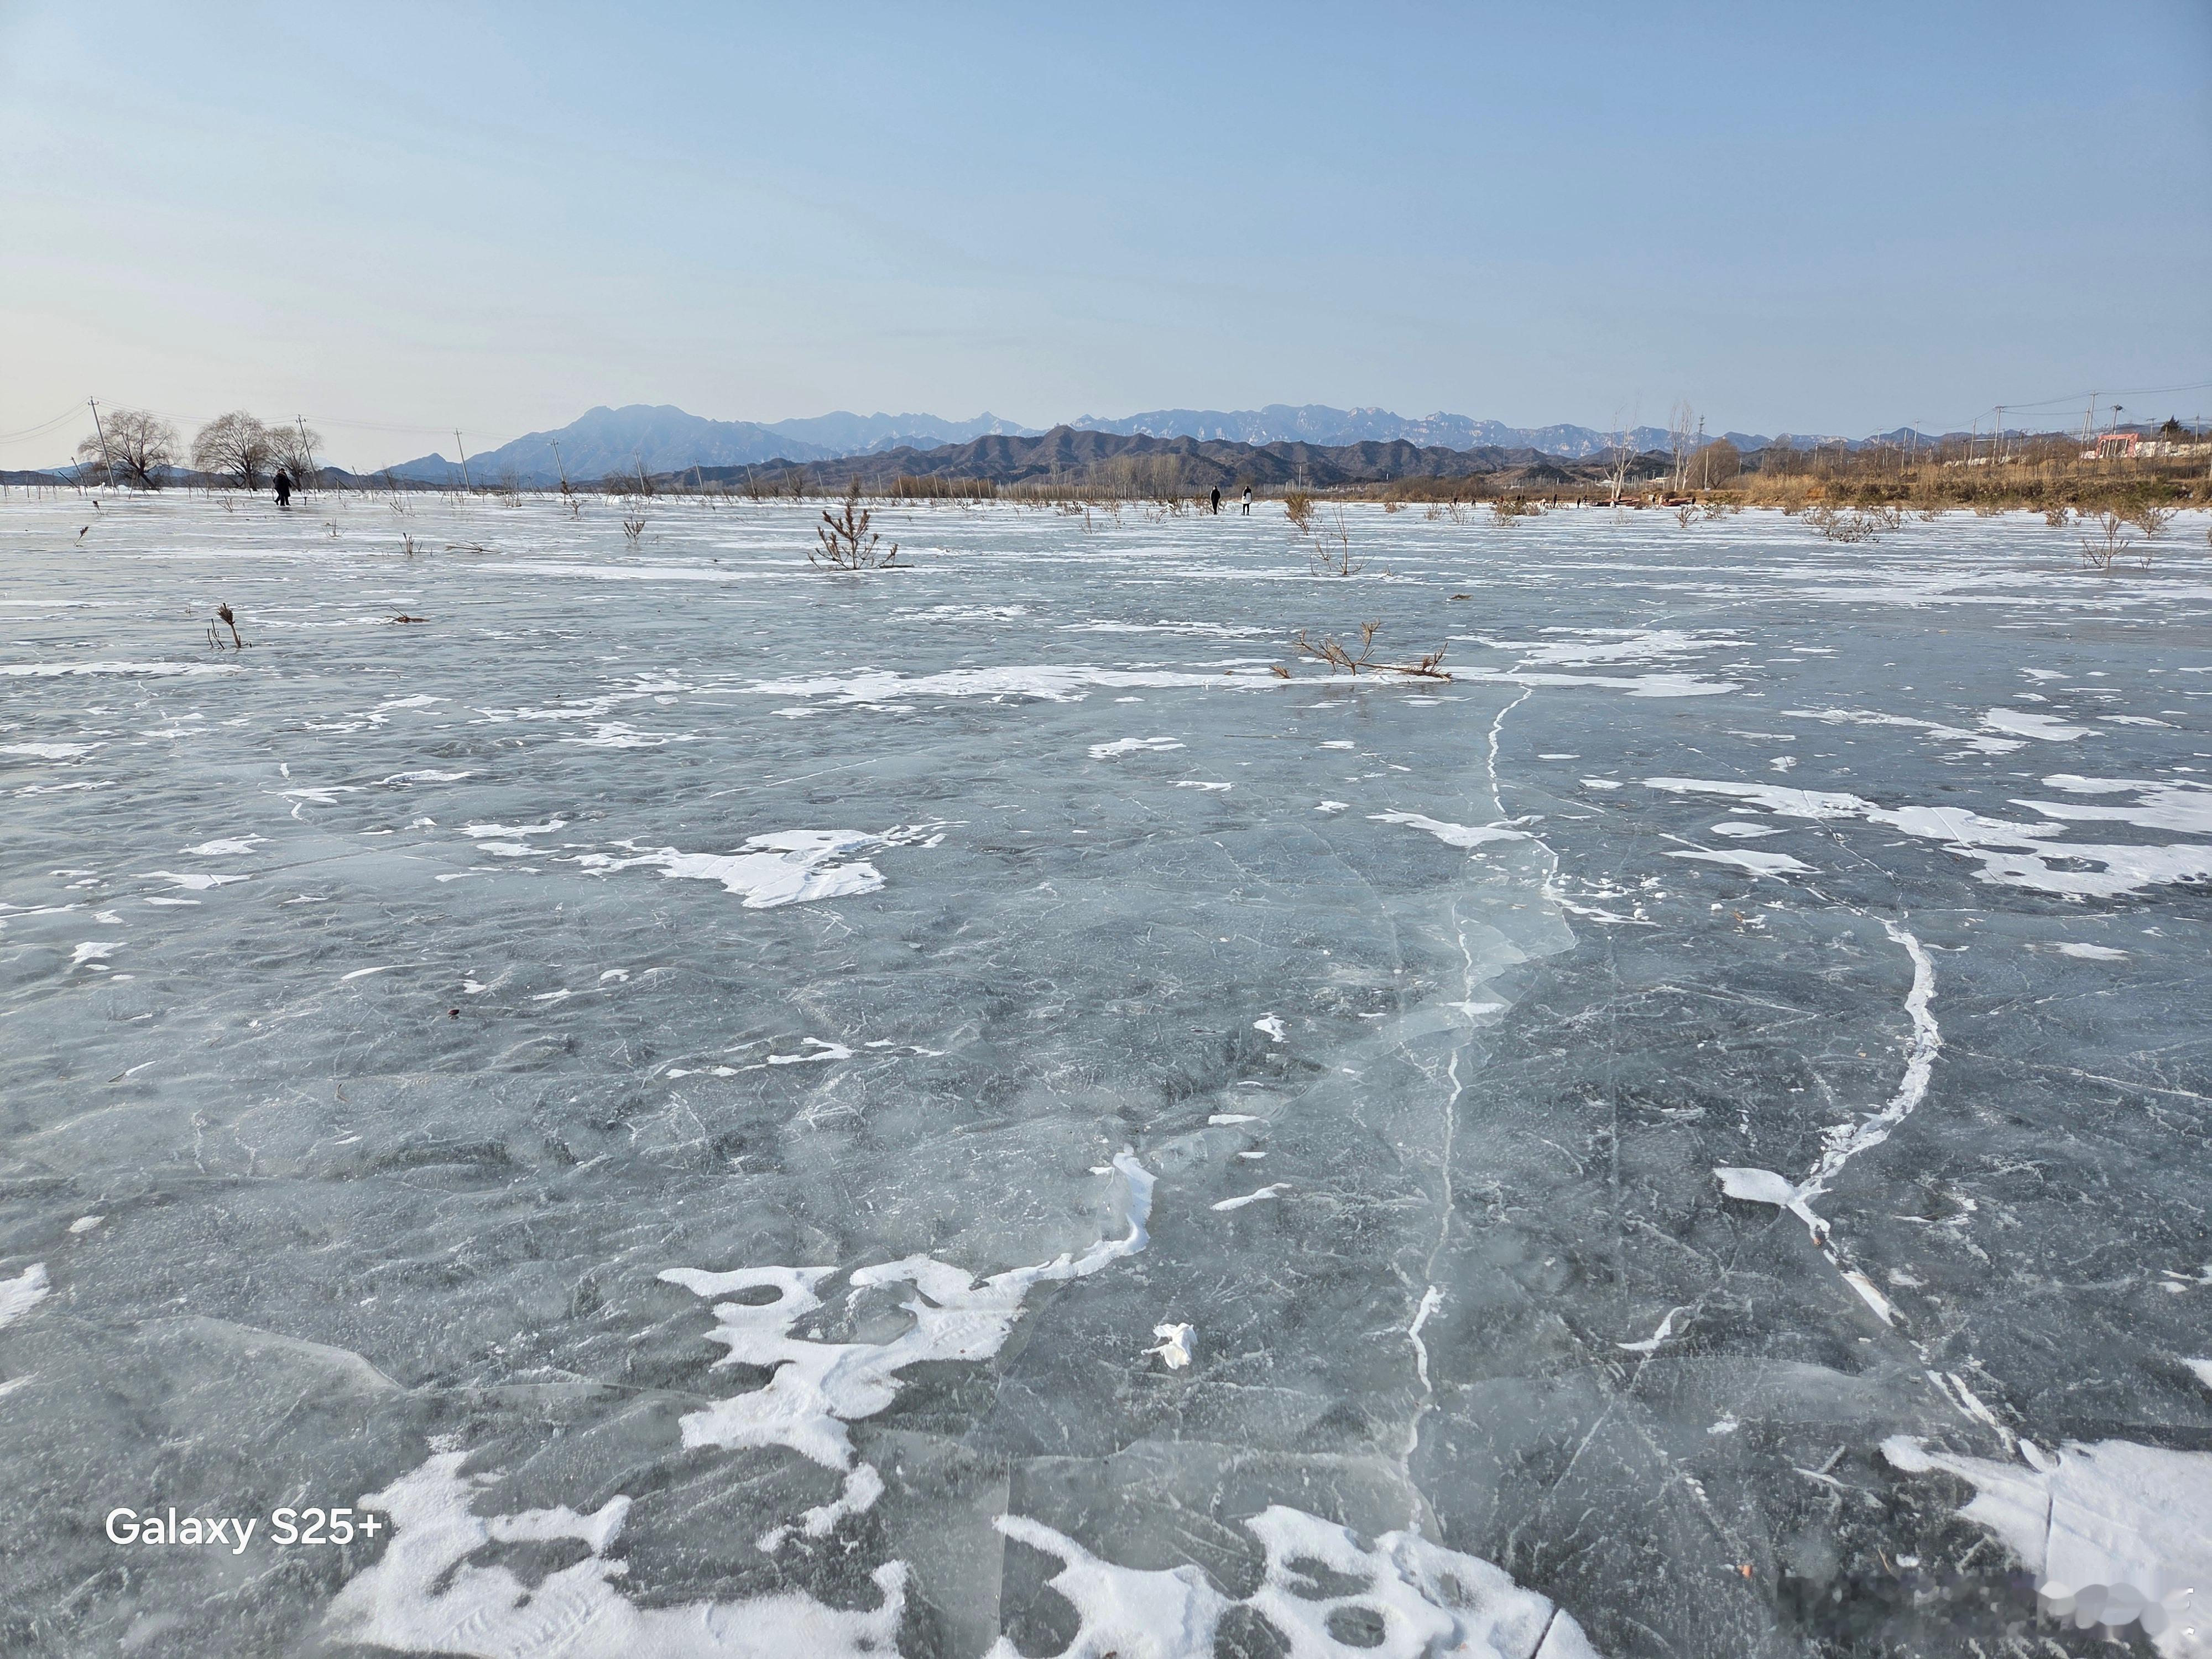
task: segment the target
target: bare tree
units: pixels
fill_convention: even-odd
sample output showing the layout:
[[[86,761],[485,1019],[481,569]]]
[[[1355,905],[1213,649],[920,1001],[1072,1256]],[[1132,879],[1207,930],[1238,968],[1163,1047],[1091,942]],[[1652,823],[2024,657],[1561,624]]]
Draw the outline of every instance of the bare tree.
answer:
[[[1734,482],[1741,470],[1741,455],[1736,446],[1724,437],[1706,445],[1697,452],[1693,471],[1700,481],[1700,488],[1710,489]]]
[[[293,423],[272,423],[264,428],[270,441],[269,466],[289,471],[296,485],[303,489],[316,488],[319,482],[319,469],[313,457],[323,446],[321,434],[296,422]]]
[[[76,453],[82,462],[99,461],[123,480],[145,489],[160,488],[156,471],[174,464],[179,438],[174,428],[149,411],[121,407],[102,412],[100,417],[106,441],[96,432],[78,444]]]
[[[1695,450],[1698,422],[1694,410],[1686,400],[1678,400],[1671,411],[1668,428],[1670,448],[1673,459],[1672,493],[1680,495],[1686,490],[1690,460]]]
[[[1616,416],[1616,428],[1612,436],[1607,476],[1610,494],[1610,506],[1619,508],[1636,455],[1629,428],[1620,423]]]
[[[204,425],[193,440],[191,455],[194,466],[206,474],[235,479],[242,488],[258,489],[259,475],[269,470],[276,448],[272,433],[258,419],[245,410],[234,410]]]

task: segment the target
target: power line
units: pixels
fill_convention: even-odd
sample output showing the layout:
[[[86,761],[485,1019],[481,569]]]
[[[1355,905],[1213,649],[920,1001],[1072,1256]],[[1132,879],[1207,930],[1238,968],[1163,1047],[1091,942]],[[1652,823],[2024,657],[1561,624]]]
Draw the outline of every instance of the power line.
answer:
[[[10,433],[0,434],[0,442],[9,442],[39,435],[63,424],[75,417],[75,404],[61,414],[38,426]]]

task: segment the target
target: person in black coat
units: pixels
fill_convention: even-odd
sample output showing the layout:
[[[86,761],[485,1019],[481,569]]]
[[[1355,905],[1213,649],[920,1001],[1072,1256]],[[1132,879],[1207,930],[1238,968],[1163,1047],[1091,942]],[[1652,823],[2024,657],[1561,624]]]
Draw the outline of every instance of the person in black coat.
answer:
[[[288,508],[293,488],[293,482],[287,470],[280,468],[276,474],[274,482],[275,492],[279,507]]]

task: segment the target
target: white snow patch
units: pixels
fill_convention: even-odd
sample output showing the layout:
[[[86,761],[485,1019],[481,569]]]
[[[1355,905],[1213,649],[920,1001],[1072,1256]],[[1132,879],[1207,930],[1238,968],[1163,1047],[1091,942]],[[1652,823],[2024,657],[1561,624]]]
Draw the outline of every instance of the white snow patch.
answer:
[[[1595,629],[1545,628],[1537,631],[1553,637],[1534,642],[1480,639],[1476,641],[1492,648],[1513,652],[1522,664],[1535,665],[1584,666],[1624,662],[1666,662],[1737,645],[1733,634],[1700,635],[1674,629]]]
[[[744,908],[758,908],[860,895],[881,890],[886,881],[873,864],[864,860],[842,861],[854,854],[897,845],[934,845],[941,825],[898,826],[880,833],[845,830],[805,830],[778,832],[749,838],[738,851],[728,854],[687,854],[672,848],[644,849],[629,842],[616,842],[635,856],[587,853],[566,860],[597,873],[642,866],[659,868],[665,878],[714,880],[742,899]]]
[[[1759,877],[1777,877],[1786,874],[1815,874],[1814,868],[1787,854],[1752,850],[1713,850],[1695,848],[1668,851],[1666,856],[1705,861],[1736,867]]]
[[[1981,718],[1983,726],[2005,734],[2051,742],[2063,742],[2096,734],[2093,728],[2069,724],[2055,717],[2029,711],[1998,708],[1987,710]]]
[[[48,1277],[44,1263],[33,1263],[14,1279],[0,1279],[0,1328],[3,1328],[21,1317],[50,1293]]]
[[[1223,1595],[1194,1565],[1161,1571],[1117,1567],[1036,1521],[1009,1514],[994,1522],[1004,1535],[1056,1558],[1063,1565],[1048,1582],[1078,1612],[1079,1632],[1054,1659],[1200,1659],[1212,1653],[1221,1620],[1240,1605],[1258,1614],[1282,1636],[1293,1659],[1332,1659],[1358,1651],[1397,1659],[1448,1655],[1484,1659],[1596,1659],[1596,1653],[1573,1618],[1489,1562],[1430,1542],[1410,1531],[1390,1531],[1363,1548],[1349,1528],[1279,1504],[1242,1522],[1266,1552],[1263,1580],[1254,1594],[1237,1601]],[[1383,1646],[1351,1648],[1331,1629],[1331,1621],[1355,1613],[1382,1620]],[[1346,1593],[1331,1595],[1307,1564],[1352,1581]],[[1012,1640],[1002,1636],[984,1659],[1018,1659]]]
[[[70,760],[86,755],[104,745],[99,743],[82,744],[72,743],[26,743],[0,745],[0,754],[47,760]]]
[[[218,838],[180,849],[184,854],[200,856],[234,856],[249,854],[256,845],[262,843],[264,838],[250,834],[242,837]]]
[[[813,1051],[808,1052],[768,1055],[767,1063],[773,1066],[835,1061],[852,1058],[853,1049],[839,1043],[810,1036],[800,1039],[801,1043]]]
[[[1997,754],[2010,753],[2025,746],[2024,741],[1930,720],[1890,714],[1878,711],[1832,708],[1817,710],[1791,709],[1782,711],[1784,718],[1812,719],[1832,724],[1854,724],[1917,730],[1932,738],[1961,744],[1978,752]]]
[[[1090,757],[1095,760],[1103,760],[1130,753],[1173,750],[1185,747],[1179,740],[1165,738],[1131,738],[1091,744],[1089,748]]]
[[[828,696],[842,702],[878,704],[920,697],[1030,697],[1049,702],[1076,702],[1093,689],[1269,689],[1287,683],[1271,677],[1210,675],[1159,671],[1123,671],[1087,666],[1009,666],[957,670],[913,677],[890,671],[863,670],[843,677],[793,678],[757,683],[740,689],[750,693],[800,697]]]
[[[1146,1248],[1154,1177],[1126,1150],[1113,1160],[1128,1186],[1127,1235],[1094,1244],[1081,1255],[1010,1270],[978,1281],[964,1269],[921,1255],[855,1270],[848,1278],[855,1291],[885,1285],[910,1285],[917,1294],[902,1304],[915,1322],[900,1336],[879,1344],[823,1342],[793,1336],[796,1322],[823,1305],[817,1289],[836,1268],[766,1267],[719,1273],[683,1268],[664,1270],[659,1277],[707,1298],[760,1287],[775,1290],[776,1299],[763,1304],[721,1301],[713,1308],[718,1327],[708,1335],[730,1351],[716,1365],[742,1364],[773,1371],[764,1386],[684,1415],[679,1425],[684,1446],[735,1449],[783,1446],[826,1468],[848,1471],[854,1462],[846,1424],[884,1411],[900,1391],[902,1370],[917,1364],[988,1359],[1004,1345],[1035,1285],[1085,1278]]]
[[[2093,780],[2072,775],[2059,775],[2044,779],[2045,784],[2075,793],[2134,792],[2137,798],[2133,805],[2103,806],[2022,799],[2014,801],[2051,818],[2070,822],[2115,821],[2146,829],[2212,836],[2212,787],[2190,782],[2166,782],[2137,780]]]
[[[99,661],[78,665],[0,664],[0,676],[40,678],[79,677],[108,675],[153,678],[222,674],[240,672],[234,664],[191,664],[170,662],[138,663],[112,661]]]
[[[1940,1470],[1972,1483],[1978,1493],[1961,1512],[1996,1534],[2035,1576],[2045,1610],[2084,1629],[2099,1623],[2119,1630],[2139,1620],[2162,1659],[2204,1659],[2212,1655],[2212,1454],[2170,1450],[2118,1440],[2066,1443],[2053,1455],[2023,1439],[2025,1466],[1930,1450],[1923,1441],[1900,1434],[1881,1443],[1884,1459],[1905,1474]]]
[[[1784,816],[1820,819],[1857,819],[1896,829],[1908,836],[1938,842],[1950,851],[1980,861],[1978,880],[2080,897],[2110,897],[2149,886],[2212,878],[2212,845],[2186,842],[2163,846],[2066,842],[2061,825],[1992,819],[1958,809],[1911,805],[1887,809],[1854,795],[1723,781],[1657,777],[1644,780],[1648,787],[1675,793],[1718,794],[1750,802]],[[2100,868],[2060,868],[2061,863],[2095,866]]]
[[[878,1659],[894,1651],[904,1607],[905,1566],[889,1561],[871,1575],[882,1599],[873,1610],[837,1610],[793,1589],[736,1602],[709,1601],[640,1607],[617,1589],[629,1563],[607,1554],[625,1524],[631,1500],[618,1494],[590,1516],[562,1506],[484,1516],[473,1512],[474,1499],[495,1477],[461,1474],[467,1453],[440,1450],[413,1471],[357,1503],[387,1517],[391,1536],[380,1559],[343,1585],[325,1614],[325,1631],[336,1640],[377,1648],[501,1659],[778,1659],[801,1653],[811,1659]],[[501,1544],[581,1541],[588,1553],[530,1585],[498,1561],[477,1562]]]
[[[1711,825],[1711,833],[1738,839],[1764,838],[1785,832],[1772,826],[1740,820],[1727,820]]]
[[[1416,813],[1389,811],[1367,815],[1371,821],[1405,825],[1425,831],[1449,845],[1467,849],[1497,842],[1528,840],[1527,832],[1502,824],[1471,826],[1437,819]]]
[[[2058,954],[2080,959],[2100,961],[2124,960],[2129,953],[2118,949],[2088,943],[2072,942],[2058,942],[2049,947]]]
[[[1284,1022],[1272,1012],[1254,1023],[1254,1029],[1268,1036],[1273,1042],[1279,1044],[1286,1041],[1287,1029]]]

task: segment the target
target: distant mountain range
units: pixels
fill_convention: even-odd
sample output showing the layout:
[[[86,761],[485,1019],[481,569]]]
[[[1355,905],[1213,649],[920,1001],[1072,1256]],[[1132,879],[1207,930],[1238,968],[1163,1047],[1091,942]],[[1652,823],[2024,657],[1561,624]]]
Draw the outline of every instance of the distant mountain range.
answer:
[[[903,450],[922,452],[988,437],[1038,438],[1044,433],[985,413],[970,420],[950,420],[926,414],[835,414],[767,423],[707,419],[666,404],[599,407],[556,432],[535,432],[467,459],[467,476],[477,484],[554,485],[563,475],[580,483],[641,471],[649,477],[696,467],[709,469],[823,461]],[[1527,429],[1443,412],[1413,420],[1382,409],[1278,404],[1249,410],[1159,410],[1117,419],[1085,415],[1065,429],[1115,435],[1231,442],[1259,447],[1286,444],[1336,447],[1377,442],[1448,452],[1521,451],[1583,460],[1610,450],[1620,440],[1612,432],[1567,423]],[[1783,440],[1735,431],[1721,434],[1747,453],[1784,440],[1797,447],[1905,441],[1913,434],[1903,430],[1857,440],[1800,434]],[[440,485],[461,482],[460,462],[434,453],[389,468],[398,478]],[[1628,444],[1639,452],[1668,449],[1668,432],[1646,424],[1626,432]]]
[[[511,483],[526,487],[556,484],[562,476],[580,483],[641,470],[649,476],[687,468],[738,466],[775,460],[803,461],[873,453],[902,446],[938,446],[997,433],[1033,434],[1036,430],[1005,422],[987,412],[969,421],[950,421],[927,415],[857,415],[842,412],[769,424],[707,419],[672,406],[636,404],[617,409],[599,405],[558,431],[530,433],[498,447],[466,457],[466,476],[477,484]],[[398,478],[441,485],[461,482],[462,462],[434,453],[387,469]]]
[[[1413,420],[1376,407],[1343,410],[1326,405],[1275,405],[1253,410],[1224,411],[1175,409],[1150,411],[1120,419],[1084,416],[1071,424],[1078,429],[1167,438],[1187,436],[1256,445],[1296,442],[1335,447],[1366,442],[1398,442],[1464,452],[1484,448],[1526,449],[1570,459],[1582,459],[1614,447],[1615,434],[1568,423],[1528,429],[1443,412]],[[1639,451],[1669,447],[1670,435],[1663,429],[1641,425],[1627,432],[1628,441]]]
[[[1233,440],[1110,433],[1060,426],[1040,435],[997,434],[923,451],[910,447],[791,465],[787,469],[702,468],[695,475],[704,483],[744,486],[749,481],[780,490],[796,471],[811,491],[834,493],[857,479],[866,489],[884,488],[898,477],[1015,484],[1111,485],[1133,496],[1200,494],[1215,487],[1231,495],[1246,483],[1263,489],[1299,484],[1320,488],[1416,478],[1483,475],[1518,488],[1535,489],[1590,480],[1604,469],[1601,462],[1545,455],[1532,448],[1485,446],[1464,451],[1396,440],[1334,446],[1297,441],[1253,445]],[[1638,479],[1667,470],[1665,455],[1647,455],[1631,471]],[[682,485],[696,476],[689,470],[664,477],[663,483]]]

